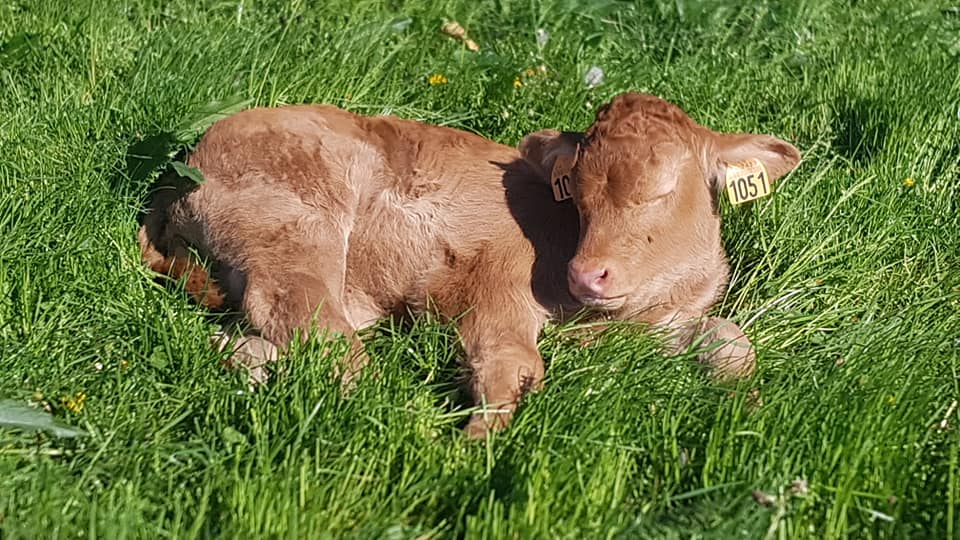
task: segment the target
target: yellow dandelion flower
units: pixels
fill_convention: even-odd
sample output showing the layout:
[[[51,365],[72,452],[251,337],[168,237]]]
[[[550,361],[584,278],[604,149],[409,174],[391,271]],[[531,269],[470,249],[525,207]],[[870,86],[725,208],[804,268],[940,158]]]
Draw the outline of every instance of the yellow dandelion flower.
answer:
[[[912,177],[908,177],[903,181],[903,185],[908,188],[912,187],[914,186],[916,182],[915,181]]]
[[[82,411],[86,397],[85,392],[78,392],[72,397],[61,398],[61,401],[66,408],[73,413],[78,413]]]
[[[514,87],[518,88],[523,86],[523,83],[519,77],[516,77],[513,83]]]
[[[891,405],[894,405],[896,402],[897,401],[896,396],[892,395],[889,395],[887,398],[887,403]]]
[[[431,86],[434,86],[443,84],[447,84],[449,81],[447,77],[441,73],[435,73],[429,77],[428,81]]]

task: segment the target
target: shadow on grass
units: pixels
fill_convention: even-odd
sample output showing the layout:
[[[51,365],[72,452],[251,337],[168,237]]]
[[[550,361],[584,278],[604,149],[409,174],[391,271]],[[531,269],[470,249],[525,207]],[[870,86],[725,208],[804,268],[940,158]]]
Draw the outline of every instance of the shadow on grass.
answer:
[[[168,168],[173,161],[183,159],[188,148],[194,143],[215,123],[251,106],[253,101],[242,96],[232,96],[219,100],[215,100],[197,107],[185,114],[181,121],[172,128],[154,131],[145,136],[133,137],[127,148],[123,172],[114,176],[111,187],[117,191],[134,190],[138,193],[149,193],[147,182],[156,171]]]
[[[144,186],[153,173],[162,167],[167,166],[173,158],[178,142],[174,133],[170,131],[162,131],[131,142],[128,146],[125,156],[125,176],[117,175],[114,179],[114,188],[120,188],[119,182],[123,181],[137,187]]]
[[[865,165],[883,150],[889,134],[889,119],[880,102],[874,99],[854,98],[847,101],[845,100],[839,104],[833,126],[836,137],[834,144],[834,148],[837,153],[858,165]]]

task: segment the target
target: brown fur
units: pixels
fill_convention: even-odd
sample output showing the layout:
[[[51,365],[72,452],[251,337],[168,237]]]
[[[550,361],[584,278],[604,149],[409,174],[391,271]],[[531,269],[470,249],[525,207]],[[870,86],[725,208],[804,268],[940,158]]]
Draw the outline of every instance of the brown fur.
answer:
[[[139,235],[144,259],[156,272],[186,277],[187,291],[204,305],[242,309],[256,335],[244,336],[236,354],[249,354],[257,369],[294,335],[312,324],[353,337],[355,347],[346,377],[366,361],[355,332],[392,313],[430,309],[458,321],[474,399],[498,411],[475,415],[467,429],[472,436],[506,424],[522,395],[540,384],[545,370],[535,342],[544,323],[587,307],[603,316],[640,321],[675,329],[678,347],[703,334],[717,345],[703,357],[723,375],[750,374],[755,360],[749,341],[733,322],[703,317],[725,288],[728,273],[715,206],[716,178],[722,178],[726,163],[753,157],[763,160],[773,178],[789,172],[800,159],[795,147],[774,137],[718,134],[698,125],[680,109],[654,96],[624,93],[602,108],[585,134],[544,131],[527,136],[518,151],[465,132],[389,117],[362,117],[328,106],[301,106],[243,111],[212,126],[187,161],[202,171],[206,181],[197,187],[178,184],[158,191]],[[560,155],[574,158],[572,201],[554,202],[549,184],[554,162]],[[575,283],[580,275],[603,268],[601,294],[585,295]],[[209,274],[198,260],[212,261]]]

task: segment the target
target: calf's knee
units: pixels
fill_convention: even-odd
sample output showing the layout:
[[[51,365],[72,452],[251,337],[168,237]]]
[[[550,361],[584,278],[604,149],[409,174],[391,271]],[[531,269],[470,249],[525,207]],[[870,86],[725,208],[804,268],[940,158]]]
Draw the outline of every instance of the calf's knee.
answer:
[[[714,378],[721,380],[728,380],[750,376],[754,372],[756,363],[754,348],[748,338],[739,326],[732,322],[721,318],[709,318],[700,324],[699,333],[702,337],[702,345],[707,349],[699,357],[700,362],[710,367]]]

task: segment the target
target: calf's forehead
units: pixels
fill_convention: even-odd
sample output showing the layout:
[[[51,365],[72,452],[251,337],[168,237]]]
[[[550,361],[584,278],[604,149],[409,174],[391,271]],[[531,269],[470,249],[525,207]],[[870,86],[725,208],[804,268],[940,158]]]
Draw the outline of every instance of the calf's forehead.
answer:
[[[627,161],[632,162],[634,166],[649,166],[654,167],[674,159],[680,159],[694,146],[699,143],[692,121],[678,110],[681,117],[656,114],[647,114],[647,111],[637,111],[622,118],[607,118],[594,124],[586,135],[584,146],[581,153],[587,162],[598,166]]]
[[[675,131],[660,130],[642,135],[607,137],[593,141],[582,149],[578,171],[578,185],[583,203],[590,207],[608,203],[617,206],[627,206],[643,201],[649,193],[658,191],[657,186],[674,181],[679,174],[690,169],[691,160],[695,155],[687,141]]]

